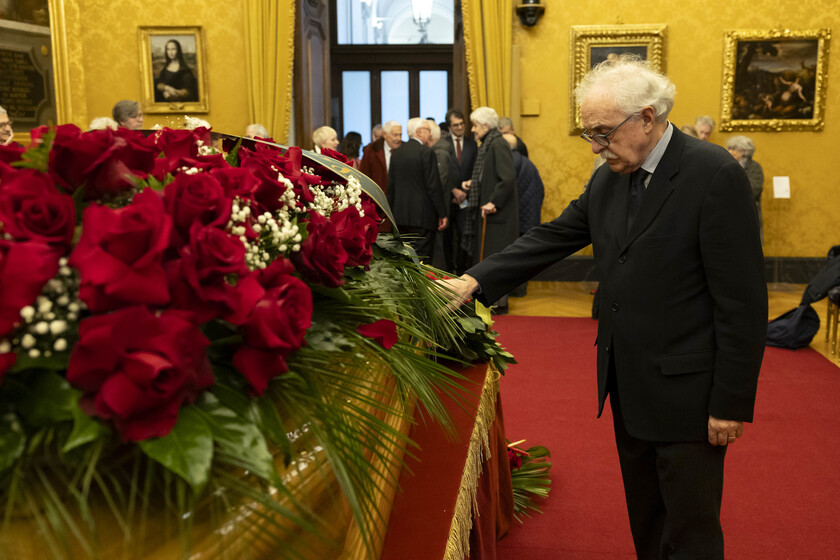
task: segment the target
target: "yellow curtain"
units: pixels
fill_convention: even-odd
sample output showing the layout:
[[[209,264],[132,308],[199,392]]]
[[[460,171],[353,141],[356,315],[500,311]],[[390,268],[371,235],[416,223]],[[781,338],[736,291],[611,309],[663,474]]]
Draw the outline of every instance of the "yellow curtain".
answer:
[[[462,0],[462,6],[466,54],[471,103],[473,107],[486,106],[492,107],[501,116],[510,115],[511,109],[510,102],[512,26],[513,4],[512,0]]]
[[[279,143],[287,144],[292,100],[292,86],[294,55],[295,0],[247,0],[246,5],[248,92],[249,114],[251,122],[264,125],[273,139]]]

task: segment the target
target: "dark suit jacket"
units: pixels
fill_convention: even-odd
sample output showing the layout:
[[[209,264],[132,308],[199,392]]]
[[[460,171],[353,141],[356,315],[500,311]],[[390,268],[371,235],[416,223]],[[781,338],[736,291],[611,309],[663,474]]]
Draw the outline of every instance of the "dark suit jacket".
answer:
[[[516,173],[510,146],[503,137],[498,136],[487,145],[482,172],[478,186],[474,182],[471,187],[480,189],[479,207],[491,201],[496,206],[496,212],[487,216],[483,254],[481,254],[481,242],[482,220],[479,208],[470,208],[476,223],[475,230],[478,234],[472,255],[475,261],[501,251],[513,242],[519,235],[519,211],[516,184]]]
[[[382,190],[386,192],[388,180],[388,172],[385,159],[384,144],[384,138],[380,138],[364,147],[362,159],[360,163],[359,170],[370,178],[379,185]]]
[[[462,139],[462,155],[460,165],[458,162],[457,157],[453,157],[453,170],[451,174],[454,178],[454,186],[460,187],[461,182],[471,179],[478,148],[476,141],[470,136],[465,135]],[[452,146],[453,154],[456,154],[454,140],[450,135],[449,140]]]
[[[761,247],[751,188],[742,167],[721,147],[689,137],[675,129],[666,151],[650,181],[630,232],[626,229],[629,175],[617,175],[605,164],[594,173],[585,192],[552,221],[532,229],[507,250],[466,271],[478,280],[483,292],[476,297],[489,303],[555,262],[592,243],[600,285],[601,304],[597,343],[599,416],[604,406],[609,368],[613,363],[626,430],[636,438],[654,441],[705,441],[709,414],[724,420],[751,421],[767,326],[767,296]]]
[[[437,231],[437,220],[447,215],[447,209],[443,201],[442,188],[435,155],[432,149],[414,139],[410,139],[391,153],[387,193],[387,198],[392,210],[397,226],[417,227]]]

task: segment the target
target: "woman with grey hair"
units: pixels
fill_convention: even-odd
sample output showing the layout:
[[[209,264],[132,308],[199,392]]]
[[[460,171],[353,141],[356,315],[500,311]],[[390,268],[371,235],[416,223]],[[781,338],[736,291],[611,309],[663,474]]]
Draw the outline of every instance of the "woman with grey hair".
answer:
[[[467,189],[468,213],[460,245],[472,258],[472,263],[478,263],[486,257],[502,250],[518,238],[519,230],[519,213],[517,197],[515,169],[511,149],[498,128],[499,119],[496,111],[489,107],[479,107],[471,113],[472,130],[480,146],[478,150],[471,180],[463,182],[463,188]],[[507,295],[495,303],[499,312],[506,313]]]
[[[326,149],[335,150],[339,144],[339,140],[337,138],[337,132],[332,127],[326,126],[322,126],[314,131],[312,137],[314,145],[314,151],[320,154],[322,149]]]
[[[761,194],[763,190],[763,186],[764,176],[762,168],[758,163],[752,159],[755,152],[755,146],[753,142],[749,137],[743,136],[734,136],[727,141],[726,148],[741,165],[748,177],[751,186],[758,218],[760,231],[761,240],[763,244],[763,225],[761,207]]]
[[[112,110],[113,120],[117,122],[119,126],[127,128],[131,130],[139,130],[143,128],[143,115],[138,102],[129,100],[121,100],[116,103]]]

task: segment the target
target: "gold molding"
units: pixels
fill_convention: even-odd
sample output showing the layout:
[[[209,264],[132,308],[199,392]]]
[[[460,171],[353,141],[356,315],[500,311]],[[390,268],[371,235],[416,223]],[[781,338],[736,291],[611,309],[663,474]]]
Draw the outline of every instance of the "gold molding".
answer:
[[[825,95],[828,73],[829,42],[831,33],[829,29],[794,30],[779,29],[775,30],[732,30],[725,33],[723,80],[722,81],[722,101],[720,131],[821,131],[824,127]],[[733,110],[735,102],[735,82],[737,69],[738,45],[740,41],[763,41],[776,43],[815,40],[817,44],[817,54],[814,68],[813,99],[811,118],[733,118]],[[791,68],[790,72],[803,72],[805,68]],[[768,99],[771,104],[774,100]]]
[[[665,73],[666,67],[665,43],[667,32],[667,24],[641,24],[631,25],[571,26],[570,92],[570,99],[570,135],[580,134],[583,130],[580,119],[579,106],[574,91],[591,67],[591,48],[596,47],[645,47],[647,59],[657,71]]]
[[[203,28],[199,26],[184,27],[142,26],[138,28],[139,55],[140,59],[139,64],[141,75],[141,101],[144,112],[152,114],[181,113],[209,113],[209,94],[208,81],[206,69],[207,59]],[[177,36],[180,35],[191,35],[195,37],[196,49],[196,78],[198,89],[198,102],[156,102],[154,93],[154,75],[152,65],[151,40],[152,36]]]

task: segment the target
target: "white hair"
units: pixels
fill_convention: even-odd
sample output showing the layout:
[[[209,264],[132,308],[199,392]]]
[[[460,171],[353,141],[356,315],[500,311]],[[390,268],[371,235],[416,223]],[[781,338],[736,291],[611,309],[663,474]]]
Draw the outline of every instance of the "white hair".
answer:
[[[702,125],[709,126],[712,131],[715,126],[715,122],[710,116],[704,115],[702,116],[698,116],[695,121],[695,126]]]
[[[107,129],[116,130],[119,126],[116,121],[109,117],[99,117],[92,120],[89,125],[89,130],[103,130]]]
[[[320,148],[327,140],[333,136],[337,136],[337,132],[332,127],[328,126],[321,126],[313,132],[312,138],[314,145]]]
[[[415,134],[418,128],[425,126],[430,128],[429,123],[426,119],[418,117],[409,119],[407,126],[407,132],[409,137],[415,137]]]
[[[7,114],[7,110],[4,107],[0,106],[0,114]]]
[[[433,144],[437,142],[441,137],[441,130],[437,123],[430,119],[427,121],[430,128],[431,136]]]
[[[385,133],[386,133],[390,134],[392,129],[395,127],[400,127],[401,130],[403,128],[402,127],[401,123],[393,120],[390,120],[385,123],[382,127]]]
[[[728,139],[726,146],[727,150],[732,150],[732,149],[740,151],[745,158],[752,158],[755,151],[755,146],[753,142],[749,137],[743,136],[734,136]]]
[[[508,127],[513,131],[514,127],[512,119],[508,117],[500,117],[498,120],[498,127],[501,129]]]
[[[580,104],[593,92],[604,93],[611,99],[616,109],[627,116],[640,112],[644,107],[653,106],[656,122],[665,122],[673,106],[676,88],[667,77],[653,70],[650,64],[636,56],[621,55],[614,60],[608,60],[600,63],[587,73],[575,90],[575,94]]]
[[[256,138],[256,137],[263,138],[270,138],[267,130],[262,124],[254,123],[247,126],[245,130],[245,137]]]
[[[474,123],[485,125],[492,129],[498,127],[499,119],[498,115],[495,110],[489,107],[479,107],[470,114],[470,121]]]

